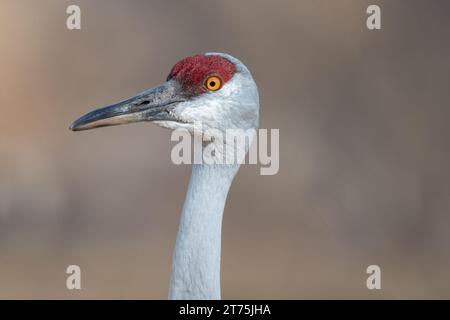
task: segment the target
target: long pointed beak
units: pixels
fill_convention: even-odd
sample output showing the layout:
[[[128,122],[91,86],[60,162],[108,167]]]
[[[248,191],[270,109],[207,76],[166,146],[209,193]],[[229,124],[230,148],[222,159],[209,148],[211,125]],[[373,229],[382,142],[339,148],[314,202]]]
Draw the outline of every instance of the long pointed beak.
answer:
[[[68,129],[75,131],[87,130],[100,127],[117,125],[143,121],[156,121],[169,120],[176,121],[169,111],[174,108],[176,104],[185,101],[180,93],[179,86],[173,81],[168,81],[161,85],[150,89],[143,92],[124,101],[89,112],[72,123]]]

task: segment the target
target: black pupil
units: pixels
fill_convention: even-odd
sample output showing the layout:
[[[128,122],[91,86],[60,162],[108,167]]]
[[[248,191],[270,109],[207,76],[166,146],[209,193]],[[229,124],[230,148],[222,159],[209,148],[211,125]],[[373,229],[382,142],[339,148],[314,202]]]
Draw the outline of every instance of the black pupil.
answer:
[[[210,84],[211,87],[215,87],[216,84],[215,81],[211,81]]]

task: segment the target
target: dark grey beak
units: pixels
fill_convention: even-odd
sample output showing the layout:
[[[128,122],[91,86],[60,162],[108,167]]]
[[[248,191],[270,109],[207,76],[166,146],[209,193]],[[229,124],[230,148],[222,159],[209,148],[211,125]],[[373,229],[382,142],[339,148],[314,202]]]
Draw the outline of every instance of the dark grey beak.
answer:
[[[173,117],[170,112],[178,103],[185,101],[180,92],[179,85],[173,81],[168,81],[163,84],[145,91],[122,102],[98,109],[88,113],[78,119],[70,125],[69,129],[76,131],[86,130],[100,127],[117,125],[143,121],[161,121],[166,120],[177,121]]]

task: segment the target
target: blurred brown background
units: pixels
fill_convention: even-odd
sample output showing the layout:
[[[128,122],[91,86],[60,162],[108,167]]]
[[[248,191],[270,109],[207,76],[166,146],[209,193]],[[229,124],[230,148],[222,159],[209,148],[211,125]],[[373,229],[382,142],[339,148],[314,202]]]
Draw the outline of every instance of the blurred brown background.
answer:
[[[93,108],[116,102],[163,81],[174,63],[185,56],[211,51],[227,52],[242,60],[251,69],[261,93],[261,128],[280,128],[280,172],[274,176],[260,176],[258,166],[244,166],[235,180],[224,212],[222,288],[223,298],[450,298],[450,117],[450,42],[450,2],[442,0],[424,1],[242,0],[212,1],[122,1],[0,0],[0,298],[167,298],[172,250],[190,171],[188,166],[174,166],[170,160],[170,131],[147,123],[78,133],[69,132],[68,126],[74,119]],[[65,289],[66,266],[77,263],[82,269],[82,290],[76,292]],[[382,290],[374,292],[366,289],[366,266],[377,263],[382,269]],[[378,4],[382,10],[382,31],[368,31],[365,25],[367,5]],[[66,6],[78,3],[82,11],[82,31],[66,30]]]

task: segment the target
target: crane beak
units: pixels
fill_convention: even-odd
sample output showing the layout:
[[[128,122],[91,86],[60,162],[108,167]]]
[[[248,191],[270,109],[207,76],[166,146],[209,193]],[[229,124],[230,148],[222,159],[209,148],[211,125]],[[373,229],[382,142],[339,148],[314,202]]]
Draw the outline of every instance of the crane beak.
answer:
[[[126,100],[112,105],[97,109],[86,114],[75,121],[70,125],[69,130],[78,131],[92,129],[100,127],[119,125],[129,123],[145,121],[176,121],[170,111],[179,103],[185,101],[181,94],[179,86],[175,81],[171,80],[159,86],[149,89]]]

